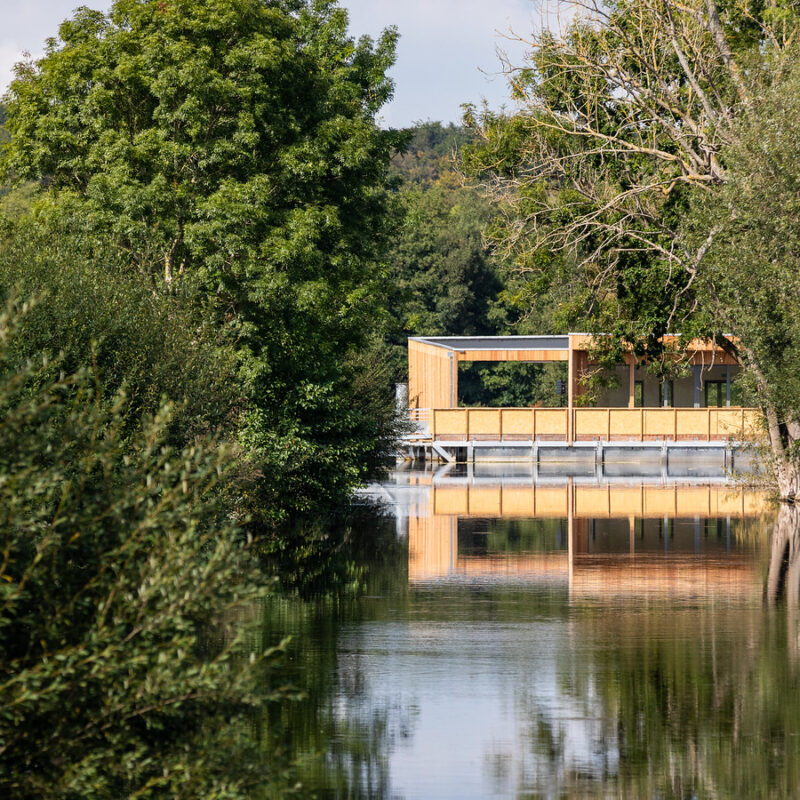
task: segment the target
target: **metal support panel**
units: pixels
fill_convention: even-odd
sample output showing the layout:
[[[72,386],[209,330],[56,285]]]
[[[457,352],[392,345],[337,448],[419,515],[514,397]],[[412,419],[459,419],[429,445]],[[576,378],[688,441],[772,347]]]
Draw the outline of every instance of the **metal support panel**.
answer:
[[[431,447],[435,453],[446,462],[451,463],[455,461],[455,458],[443,447],[439,444],[435,442],[431,443]]]

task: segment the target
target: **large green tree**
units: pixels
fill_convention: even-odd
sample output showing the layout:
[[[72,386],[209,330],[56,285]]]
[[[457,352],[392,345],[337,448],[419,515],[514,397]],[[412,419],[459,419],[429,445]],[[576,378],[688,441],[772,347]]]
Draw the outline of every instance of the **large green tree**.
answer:
[[[508,65],[513,89],[524,110],[509,116],[470,109],[468,117],[482,141],[467,163],[498,200],[505,219],[491,232],[524,278],[536,285],[533,297],[557,302],[568,319],[592,331],[615,334],[602,340],[609,363],[618,359],[627,343],[661,373],[674,368],[676,353],[663,352],[662,335],[669,332],[716,337],[730,352],[739,352],[753,377],[769,375],[765,364],[753,360],[747,328],[729,324],[737,319],[736,308],[724,309],[704,261],[727,220],[714,220],[690,237],[682,235],[690,204],[703,205],[729,180],[725,153],[740,142],[742,121],[758,119],[758,99],[775,74],[775,64],[794,57],[792,45],[799,18],[791,2],[753,6],[732,1],[619,0],[608,4],[587,0],[558,34],[546,30],[531,40],[530,60],[521,65]],[[767,416],[781,495],[793,499],[800,486],[798,467],[785,461],[793,448],[796,412],[778,404],[766,383],[758,393]]]
[[[769,79],[753,99],[751,111],[736,126],[736,139],[720,153],[726,164],[726,181],[709,197],[697,197],[682,227],[681,239],[691,246],[708,238],[708,230],[715,230],[702,264],[706,306],[717,311],[719,324],[739,337],[738,348],[746,368],[749,388],[765,410],[776,473],[785,496],[800,494],[800,299],[800,210],[797,203],[800,186],[800,99],[800,60],[794,48],[769,69]]]
[[[384,398],[375,403],[375,392],[358,392],[358,355],[380,311],[377,261],[390,229],[390,196],[385,190],[388,162],[398,134],[379,130],[373,116],[393,91],[385,72],[394,59],[395,31],[387,30],[376,45],[366,37],[356,42],[347,35],[347,13],[330,0],[116,0],[107,15],[81,7],[60,29],[41,60],[20,64],[6,99],[10,140],[4,152],[5,171],[20,180],[43,180],[69,220],[89,239],[110,240],[116,248],[116,266],[135,272],[158,293],[182,282],[213,302],[217,325],[233,328],[239,362],[238,384],[242,399],[238,433],[264,477],[257,504],[302,510],[343,496],[360,477],[369,454],[389,436],[391,418]]]

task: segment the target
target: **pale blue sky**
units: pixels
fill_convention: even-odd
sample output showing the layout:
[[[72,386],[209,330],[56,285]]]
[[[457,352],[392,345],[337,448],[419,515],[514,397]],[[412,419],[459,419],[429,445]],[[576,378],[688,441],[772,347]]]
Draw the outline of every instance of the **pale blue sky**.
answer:
[[[495,48],[502,47],[518,62],[526,49],[523,44],[502,37],[511,30],[525,37],[539,24],[542,14],[539,0],[340,0],[350,11],[352,34],[377,36],[384,27],[396,24],[401,34],[397,63],[391,73],[396,82],[395,99],[382,111],[383,125],[394,127],[407,125],[416,120],[459,121],[463,102],[479,103],[484,96],[494,109],[508,102],[508,93]],[[12,67],[26,49],[35,55],[42,53],[44,39],[56,34],[58,26],[80,4],[104,10],[110,6],[110,0],[0,0],[0,90],[4,91],[12,75]]]

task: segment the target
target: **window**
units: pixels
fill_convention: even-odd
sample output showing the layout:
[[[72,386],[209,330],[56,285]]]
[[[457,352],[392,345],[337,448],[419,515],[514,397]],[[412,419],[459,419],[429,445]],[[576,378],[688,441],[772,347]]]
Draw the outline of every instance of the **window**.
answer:
[[[671,380],[667,381],[662,381],[659,385],[659,406],[664,407],[672,407],[674,404],[674,382]],[[666,403],[664,396],[666,390]]]
[[[727,405],[726,381],[705,381],[704,391],[705,393],[705,407],[723,407]]]
[[[644,386],[644,381],[640,380],[634,381],[634,407],[639,408],[643,406]]]

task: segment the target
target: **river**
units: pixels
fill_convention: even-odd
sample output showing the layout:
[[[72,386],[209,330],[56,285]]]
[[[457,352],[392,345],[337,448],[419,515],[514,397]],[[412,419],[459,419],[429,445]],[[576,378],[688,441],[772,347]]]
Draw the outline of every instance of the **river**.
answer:
[[[778,511],[765,493],[706,476],[597,479],[593,476],[536,475],[508,465],[502,469],[403,469],[361,494],[366,504],[355,538],[370,543],[352,557],[364,591],[349,599],[300,602],[276,598],[265,612],[264,632],[269,639],[292,635],[283,677],[305,694],[273,728],[288,749],[303,796],[412,799],[637,797],[642,798],[800,797],[800,631],[797,521],[792,510]]]

